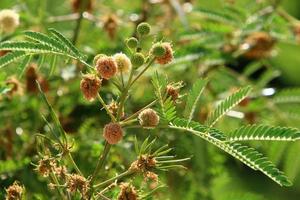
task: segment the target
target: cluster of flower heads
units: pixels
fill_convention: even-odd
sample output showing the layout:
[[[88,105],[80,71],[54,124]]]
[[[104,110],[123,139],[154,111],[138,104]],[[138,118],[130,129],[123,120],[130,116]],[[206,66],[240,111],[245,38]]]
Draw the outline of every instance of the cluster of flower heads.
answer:
[[[7,9],[2,9],[4,10],[0,10],[0,32],[3,31],[5,33],[9,33],[14,32],[17,27],[18,27],[20,23],[19,18],[19,14],[17,13],[13,10]]]
[[[14,182],[13,184],[6,189],[6,196],[5,200],[21,200],[23,196],[24,191],[24,187],[19,185],[17,182]]]

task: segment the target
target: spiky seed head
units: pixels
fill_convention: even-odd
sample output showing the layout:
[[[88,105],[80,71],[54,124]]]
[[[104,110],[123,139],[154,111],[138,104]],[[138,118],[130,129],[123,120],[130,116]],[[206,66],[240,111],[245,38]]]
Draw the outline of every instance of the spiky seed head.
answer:
[[[144,64],[145,60],[145,58],[143,54],[141,53],[136,53],[131,57],[131,61],[133,65],[133,66],[138,67],[139,67]]]
[[[145,36],[149,34],[151,30],[151,26],[147,23],[145,22],[140,23],[137,27],[137,30],[138,34],[142,35],[140,36]]]
[[[94,57],[93,62],[94,66],[96,66],[98,59],[107,55],[103,54],[98,54]]]
[[[115,60],[117,64],[118,70],[120,72],[125,73],[129,71],[131,69],[132,65],[130,60],[127,56],[126,54],[122,53],[118,53],[113,56],[113,57]]]
[[[132,37],[126,40],[126,42],[127,46],[132,49],[136,48],[138,44],[138,40],[134,37]]]
[[[116,61],[112,57],[106,56],[101,56],[97,61],[96,65],[96,69],[99,75],[103,78],[107,80],[111,78],[117,74],[117,65]]]
[[[35,170],[42,176],[44,177],[48,177],[51,172],[53,172],[57,165],[57,164],[55,160],[55,159],[48,157],[50,156],[45,156],[40,160],[39,161],[37,167]]]
[[[97,97],[99,89],[100,89],[101,85],[101,81],[96,75],[92,74],[87,74],[83,76],[83,78],[80,83],[80,88],[84,96],[88,101],[92,101]]]
[[[122,139],[123,135],[123,131],[121,127],[118,123],[110,123],[106,125],[105,125],[103,133],[103,135],[106,140],[109,144],[115,144],[119,142]]]
[[[133,186],[129,183],[121,183],[120,186],[121,191],[120,192],[117,199],[120,200],[138,200],[138,196],[137,192],[134,187],[135,186]]]
[[[1,30],[6,33],[10,33],[15,31],[15,30],[19,25],[20,24],[19,19],[19,14],[17,13],[13,10],[8,9],[4,9],[0,11],[0,30]]]
[[[6,189],[6,196],[5,200],[21,200],[22,198],[24,187],[20,186],[17,182],[14,182],[13,184]]]
[[[171,44],[167,42],[163,42],[165,43],[161,43],[162,47],[165,49],[165,53],[163,55],[156,58],[157,63],[162,64],[162,65],[170,63],[173,59],[173,52]]]
[[[150,108],[148,108],[144,110],[138,115],[138,117],[140,125],[144,127],[145,128],[153,128],[157,126],[159,122],[159,117],[156,112],[152,109]]]
[[[166,50],[162,44],[160,43],[155,43],[152,47],[150,51],[151,55],[155,56],[156,57],[160,57],[164,55],[165,55],[166,51]]]
[[[86,198],[88,194],[89,188],[90,190],[89,182],[86,178],[80,175],[76,174],[72,174],[68,176],[66,186],[67,184],[67,190],[72,193],[76,193],[74,192],[79,191],[83,199],[87,199]]]

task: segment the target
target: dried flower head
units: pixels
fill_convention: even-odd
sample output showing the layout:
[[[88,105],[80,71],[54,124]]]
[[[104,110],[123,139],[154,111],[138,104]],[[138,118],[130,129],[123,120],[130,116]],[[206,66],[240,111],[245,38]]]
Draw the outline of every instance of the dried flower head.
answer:
[[[130,170],[134,171],[145,172],[149,171],[155,167],[156,165],[156,161],[154,157],[149,155],[142,155],[138,158],[139,159],[135,161],[131,164],[130,169]]]
[[[141,126],[143,126],[145,128],[153,128],[157,126],[159,122],[159,117],[156,112],[152,109],[150,108],[148,108],[144,110],[138,115],[138,118]]]
[[[6,198],[4,199],[9,200],[21,200],[22,198],[22,196],[24,188],[21,186],[16,182],[13,183],[13,184],[6,189]]]
[[[92,74],[86,74],[88,75],[84,75],[83,78],[80,83],[80,88],[84,96],[88,101],[92,101],[93,100],[97,97],[98,93],[99,90],[101,85],[101,81],[96,75]]]
[[[119,107],[116,101],[112,100],[114,101],[111,101],[111,102],[108,106],[109,111],[115,116],[117,115],[118,109]],[[121,116],[121,118],[124,117],[125,114],[124,111],[122,111]]]
[[[148,171],[144,173],[144,181],[151,181],[157,184],[155,184],[156,186],[158,183],[158,175],[156,173],[149,171]]]
[[[48,157],[50,156],[43,156],[45,157],[40,160],[39,161],[36,169],[35,169],[40,175],[44,177],[48,177],[51,172],[53,172],[57,165],[56,160],[53,158]]]
[[[74,192],[79,191],[83,199],[87,199],[88,192],[90,187],[89,188],[89,183],[87,179],[84,177],[80,175],[76,174],[72,174],[68,176],[66,186],[67,184],[67,190],[72,193],[76,193]]]
[[[54,168],[54,172],[59,178],[64,179],[65,179],[68,173],[67,172],[67,168],[64,166],[58,166]]]
[[[104,18],[104,22],[103,23],[104,25],[104,29],[107,33],[110,39],[114,39],[117,31],[118,23],[118,19],[116,15],[111,14],[109,15],[108,16]]]
[[[123,131],[121,127],[118,123],[110,123],[106,125],[105,125],[103,133],[103,135],[106,140],[109,144],[115,144],[119,142],[122,139],[123,135]]]
[[[37,72],[37,67],[35,64],[31,64],[27,67],[25,76],[26,78],[26,91],[30,93],[36,93],[38,92],[38,88],[36,82],[37,81],[38,81],[40,85],[43,92],[45,92],[49,91],[49,82]]]
[[[94,5],[94,0],[71,0],[71,3],[73,12],[77,13],[78,12],[85,11],[92,12]]]
[[[118,200],[136,200],[138,199],[138,195],[136,190],[135,190],[134,186],[130,185],[132,184],[126,183],[121,183],[120,186],[121,191],[120,192],[118,196]]]
[[[157,63],[162,64],[162,65],[170,63],[173,59],[173,52],[171,44],[167,42],[162,43],[160,44],[164,47],[165,51],[165,52],[162,56],[156,57],[156,59]]]
[[[7,9],[5,9],[0,11],[0,30],[4,31],[2,32],[10,33],[14,31],[18,27],[20,22],[19,21],[19,14],[17,13],[13,10]]]
[[[256,32],[251,34],[245,39],[245,43],[241,47],[247,49],[247,51],[245,54],[246,57],[252,59],[257,59],[267,57],[269,56],[273,47],[275,43],[275,41],[268,33],[264,32]]]
[[[131,69],[132,65],[130,60],[127,56],[126,54],[122,53],[118,53],[113,56],[113,57],[115,60],[117,64],[118,70],[119,71],[123,73],[127,72]]]
[[[174,102],[179,98],[179,92],[177,88],[172,85],[167,85],[166,91],[169,98],[170,96]]]
[[[117,64],[115,60],[111,57],[106,56],[102,56],[97,60],[96,67],[97,71],[101,77],[108,80],[109,79],[116,75],[117,71]]]

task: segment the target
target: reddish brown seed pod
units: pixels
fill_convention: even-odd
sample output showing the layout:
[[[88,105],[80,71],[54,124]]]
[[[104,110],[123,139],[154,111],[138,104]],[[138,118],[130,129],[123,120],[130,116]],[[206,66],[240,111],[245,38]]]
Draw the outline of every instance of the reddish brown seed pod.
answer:
[[[115,144],[119,142],[123,137],[123,131],[121,127],[118,123],[110,123],[106,125],[105,125],[103,133],[103,135],[106,140],[109,144]]]
[[[102,78],[107,79],[107,80],[111,78],[117,74],[117,64],[115,60],[111,57],[105,56],[103,56],[99,58],[96,63],[96,69],[98,73]]]
[[[96,75],[90,74],[86,74],[88,75],[84,75],[84,76],[80,83],[80,88],[84,96],[88,101],[92,101],[93,100],[97,97],[99,89],[100,89],[101,85],[101,81]]]

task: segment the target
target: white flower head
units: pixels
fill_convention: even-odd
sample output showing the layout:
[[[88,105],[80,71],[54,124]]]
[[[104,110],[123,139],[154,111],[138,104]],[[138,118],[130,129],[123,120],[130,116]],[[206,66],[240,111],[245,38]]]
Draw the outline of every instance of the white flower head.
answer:
[[[0,11],[0,30],[4,32],[9,33],[14,32],[17,27],[18,27],[20,23],[19,18],[19,14],[17,13],[13,10],[7,9],[5,9]]]

